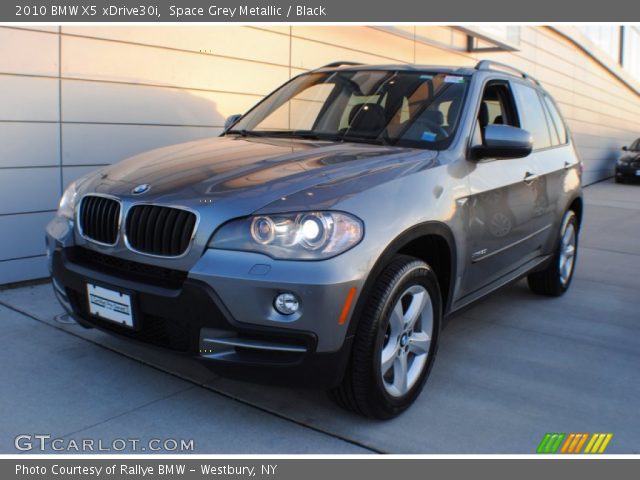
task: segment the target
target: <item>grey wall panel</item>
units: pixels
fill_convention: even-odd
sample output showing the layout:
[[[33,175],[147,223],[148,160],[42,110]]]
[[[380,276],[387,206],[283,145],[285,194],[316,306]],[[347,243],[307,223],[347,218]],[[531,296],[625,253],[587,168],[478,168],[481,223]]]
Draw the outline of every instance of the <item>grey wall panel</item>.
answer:
[[[261,96],[153,86],[125,84],[109,82],[91,82],[75,80],[64,80],[62,84],[62,109],[64,122],[88,122],[142,124],[155,125],[159,124],[172,125],[213,126],[222,127],[226,118],[232,114],[245,112],[262,98]]]
[[[276,27],[272,29],[258,27],[212,28],[208,26],[167,26],[155,25],[151,28],[139,28],[135,26],[126,26],[115,28],[108,25],[101,26],[93,24],[84,26],[65,26],[61,28],[63,33],[92,38],[97,38],[137,44],[155,46],[217,56],[234,57],[260,62],[288,66],[289,60],[289,27]]]
[[[110,164],[141,152],[151,149],[172,144],[214,136],[221,132],[222,128],[166,126],[89,124],[63,124],[63,165],[99,165]]]
[[[59,117],[59,104],[58,100],[59,84],[59,79],[36,77],[28,77],[0,74],[0,120],[23,121],[57,121]]]
[[[44,75],[57,76],[59,67],[58,44],[58,35],[30,30],[0,27],[0,73],[16,73],[22,75]]]
[[[53,212],[34,213],[11,215],[0,215],[0,246],[0,261],[14,258],[27,257],[43,254],[45,250],[44,235],[44,229],[49,220],[54,216]]]
[[[163,85],[184,88],[260,94],[264,95],[289,78],[289,68],[285,65],[275,65],[246,60],[240,58],[220,57],[192,52],[177,51],[169,49],[68,36],[62,36],[62,73],[63,77],[137,84]]]
[[[59,124],[55,123],[0,122],[0,169],[8,167],[55,166],[60,164],[60,145]]]
[[[27,30],[32,31],[39,31],[52,33],[56,33],[58,32],[60,27],[56,26],[36,25],[19,25],[12,28]]]
[[[45,255],[37,257],[6,261],[0,261],[0,284],[19,282],[30,279],[43,278],[49,276]]]
[[[60,173],[59,168],[43,168],[13,168],[0,170],[0,215],[5,214],[24,213],[56,209],[60,194]]]

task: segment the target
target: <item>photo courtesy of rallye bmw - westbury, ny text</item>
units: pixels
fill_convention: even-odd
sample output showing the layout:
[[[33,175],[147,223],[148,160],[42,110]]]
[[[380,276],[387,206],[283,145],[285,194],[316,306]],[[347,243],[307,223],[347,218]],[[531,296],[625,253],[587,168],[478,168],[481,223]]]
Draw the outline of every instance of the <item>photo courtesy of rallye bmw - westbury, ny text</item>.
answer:
[[[0,366],[0,479],[79,478],[383,478],[425,475],[515,477],[629,477],[640,455],[640,327],[635,283],[640,257],[640,9],[620,0],[600,4],[487,0],[483,2],[388,2],[180,1],[18,1],[0,4]]]
[[[90,478],[106,478],[119,476],[141,478],[151,478],[155,476],[170,477],[180,477],[190,473],[196,473],[205,477],[212,476],[243,477],[275,477],[278,467],[276,463],[266,463],[258,465],[236,465],[220,463],[216,465],[202,461],[198,468],[178,463],[173,464],[159,463],[152,465],[110,463],[103,465],[83,465],[73,464],[63,465],[53,462],[50,467],[39,465],[26,465],[17,463],[15,467],[15,475],[21,478],[33,476],[45,476],[50,475],[57,478],[85,477]]]

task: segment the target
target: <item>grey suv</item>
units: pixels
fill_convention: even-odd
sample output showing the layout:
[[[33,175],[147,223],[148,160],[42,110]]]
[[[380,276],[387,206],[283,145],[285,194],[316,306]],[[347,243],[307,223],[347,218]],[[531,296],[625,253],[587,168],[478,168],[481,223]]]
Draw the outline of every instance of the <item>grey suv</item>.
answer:
[[[433,364],[444,319],[505,284],[526,276],[533,292],[557,297],[571,285],[582,213],[580,162],[556,104],[535,79],[507,66],[484,60],[474,68],[419,66],[366,66],[341,62],[299,75],[266,97],[245,115],[231,117],[221,137],[180,144],[141,154],[76,180],[64,193],[56,216],[47,227],[47,249],[55,292],[62,305],[82,326],[93,327],[196,357],[221,374],[264,382],[319,386],[328,390],[339,404],[369,417],[390,418],[404,411],[419,395]]]

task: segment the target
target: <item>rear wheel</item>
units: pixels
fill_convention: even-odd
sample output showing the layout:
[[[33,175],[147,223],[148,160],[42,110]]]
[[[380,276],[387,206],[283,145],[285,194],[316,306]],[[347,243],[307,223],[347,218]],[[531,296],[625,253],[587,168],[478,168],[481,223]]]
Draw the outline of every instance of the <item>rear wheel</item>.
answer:
[[[572,280],[577,257],[578,235],[578,227],[577,218],[573,210],[568,210],[563,218],[560,234],[553,260],[546,269],[541,271],[530,274],[527,278],[530,289],[536,293],[549,296],[559,296],[565,293],[569,287]]]
[[[439,287],[435,274],[425,262],[408,256],[397,256],[384,271],[376,282],[359,322],[353,348],[351,361],[342,384],[330,394],[343,407],[369,417],[384,419],[394,417],[408,408],[420,393],[432,366],[435,356],[442,313]]]

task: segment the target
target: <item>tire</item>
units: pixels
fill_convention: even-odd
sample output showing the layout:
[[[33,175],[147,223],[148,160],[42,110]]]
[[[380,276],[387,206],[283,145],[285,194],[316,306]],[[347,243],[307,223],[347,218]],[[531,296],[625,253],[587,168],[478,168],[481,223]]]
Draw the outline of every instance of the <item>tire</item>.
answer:
[[[437,349],[442,316],[442,304],[440,290],[435,273],[426,263],[413,257],[399,255],[394,258],[377,279],[360,317],[356,332],[349,365],[341,385],[328,393],[342,407],[368,417],[380,419],[387,419],[397,416],[409,407],[420,394],[433,365]],[[395,372],[405,372],[404,378]],[[383,354],[386,361],[382,364]]]
[[[538,294],[557,297],[562,295],[569,289],[575,269],[575,264],[577,260],[578,240],[579,231],[576,214],[571,210],[565,213],[563,218],[555,252],[552,260],[545,270],[540,271],[529,274],[527,278],[529,287],[532,291]],[[569,264],[565,263],[568,261],[572,262]]]
[[[624,183],[624,179],[621,177],[616,176],[615,179],[615,183],[622,184]]]

